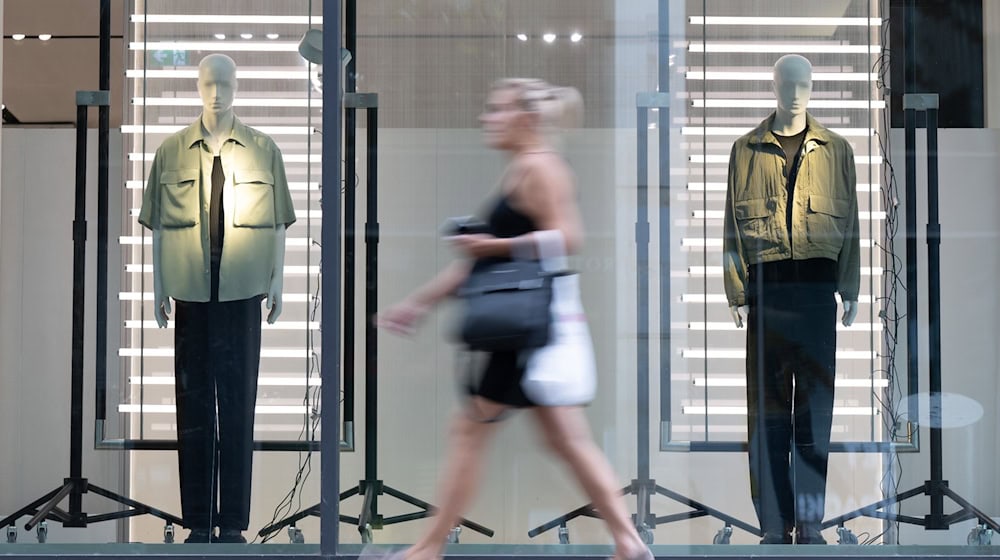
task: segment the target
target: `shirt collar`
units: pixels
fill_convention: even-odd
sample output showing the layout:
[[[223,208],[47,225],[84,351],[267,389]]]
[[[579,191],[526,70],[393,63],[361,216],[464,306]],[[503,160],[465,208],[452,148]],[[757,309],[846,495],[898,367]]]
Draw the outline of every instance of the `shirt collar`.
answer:
[[[807,124],[806,133],[803,143],[813,140],[821,144],[827,144],[832,138],[832,132],[813,118],[810,114],[806,113],[806,118]],[[769,143],[778,144],[777,139],[771,131],[776,112],[772,112],[769,116],[756,127],[751,133],[749,143],[753,144],[758,143]]]
[[[193,147],[196,143],[205,141],[202,123],[202,116],[200,116],[192,123],[180,132],[183,141],[183,145],[189,148]],[[250,129],[234,116],[233,127],[225,141],[232,140],[245,147],[251,142],[251,138]]]

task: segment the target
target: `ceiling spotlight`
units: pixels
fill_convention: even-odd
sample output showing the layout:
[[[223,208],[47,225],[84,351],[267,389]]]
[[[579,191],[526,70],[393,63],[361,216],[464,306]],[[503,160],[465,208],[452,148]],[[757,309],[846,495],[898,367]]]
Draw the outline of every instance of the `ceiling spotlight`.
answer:
[[[556,34],[552,33],[545,33],[542,37],[545,42],[548,43],[553,43],[556,39]]]
[[[579,32],[575,32],[571,34],[570,38],[571,42],[575,43],[580,41],[583,37]]]
[[[215,35],[214,33],[214,38],[219,39],[217,40],[222,40],[226,39],[226,35],[223,33],[216,33]]]
[[[47,41],[51,39],[53,35],[49,34],[38,34],[38,39],[42,41]]]
[[[516,35],[517,39],[521,41],[526,41],[528,40],[528,36],[527,35],[523,33],[520,33]]]
[[[243,39],[251,39],[253,38],[253,34],[251,33],[241,33],[240,36]]]
[[[26,35],[22,33],[17,33],[12,35],[12,39],[16,41],[19,41],[25,39]]]
[[[274,39],[278,39],[280,35],[277,33],[267,33],[266,35],[267,39],[274,40]]]

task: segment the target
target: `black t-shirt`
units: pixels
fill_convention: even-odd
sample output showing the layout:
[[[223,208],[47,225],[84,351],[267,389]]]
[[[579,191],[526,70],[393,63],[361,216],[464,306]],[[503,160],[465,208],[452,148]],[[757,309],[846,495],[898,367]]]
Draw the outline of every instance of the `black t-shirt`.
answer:
[[[800,132],[792,136],[784,136],[774,133],[785,154],[785,161],[784,174],[786,178],[787,201],[786,206],[786,230],[790,240],[791,239],[792,223],[792,212],[793,206],[795,185],[800,156],[802,152],[801,148],[806,134],[806,128]]]
[[[210,231],[211,253],[212,260],[216,263],[221,262],[221,258],[224,234],[224,211],[223,207],[222,194],[224,183],[224,173],[220,156],[214,156],[212,175],[211,179],[212,183],[210,203]]]

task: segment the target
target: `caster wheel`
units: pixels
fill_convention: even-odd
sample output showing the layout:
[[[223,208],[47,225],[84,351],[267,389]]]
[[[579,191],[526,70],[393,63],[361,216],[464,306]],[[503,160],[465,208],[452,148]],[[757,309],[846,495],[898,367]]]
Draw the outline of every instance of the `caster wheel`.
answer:
[[[373,541],[373,531],[370,525],[365,525],[364,527],[359,529],[361,536],[362,543],[367,544],[371,544]]]
[[[727,545],[731,544],[732,526],[725,526],[717,532],[713,539],[713,544]]]
[[[43,521],[37,526],[36,531],[37,541],[40,543],[44,543],[47,541],[48,529],[47,521]]]
[[[981,523],[972,529],[967,538],[967,544],[974,546],[990,546],[992,540],[993,532],[994,531],[987,526]]]
[[[566,545],[570,544],[570,540],[568,527],[565,525],[561,525],[558,529],[558,535],[559,543]]]
[[[460,539],[461,526],[456,526],[450,531],[445,541],[449,544],[458,544]]]
[[[304,536],[301,529],[291,525],[288,529],[289,542],[292,544],[305,544]]]
[[[6,527],[6,542],[10,544],[16,543],[17,539],[18,533],[17,527],[15,525],[11,525]]]
[[[166,544],[171,544],[175,542],[175,532],[173,524],[168,523],[164,526],[163,535],[163,542]]]
[[[838,539],[838,544],[843,545],[858,545],[859,543],[857,536],[849,529],[845,527],[840,527],[837,529]]]
[[[643,525],[638,528],[638,532],[640,537],[646,545],[653,544],[654,540],[654,533],[647,525]]]

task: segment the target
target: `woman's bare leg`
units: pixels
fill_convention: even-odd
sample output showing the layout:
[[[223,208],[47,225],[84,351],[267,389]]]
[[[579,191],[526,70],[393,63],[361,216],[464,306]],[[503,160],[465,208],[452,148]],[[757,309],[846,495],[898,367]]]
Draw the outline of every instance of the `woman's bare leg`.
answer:
[[[593,439],[582,409],[578,407],[539,407],[535,410],[548,446],[560,457],[566,461],[611,532],[616,548],[616,558],[641,558],[646,552],[647,548],[632,523],[611,465]]]
[[[448,535],[468,506],[478,487],[482,472],[487,449],[499,423],[490,420],[498,418],[509,407],[474,396],[464,410],[458,413],[452,423],[448,456],[445,469],[440,483],[437,507],[431,520],[431,525],[419,540],[406,551],[405,557],[409,560],[428,560],[440,557]]]

